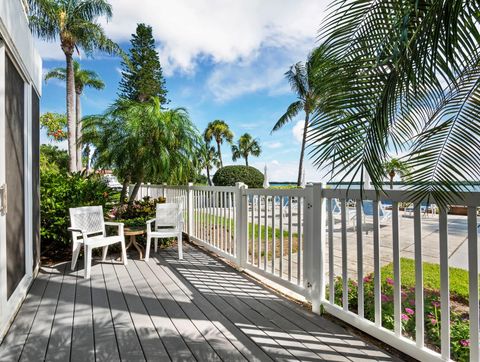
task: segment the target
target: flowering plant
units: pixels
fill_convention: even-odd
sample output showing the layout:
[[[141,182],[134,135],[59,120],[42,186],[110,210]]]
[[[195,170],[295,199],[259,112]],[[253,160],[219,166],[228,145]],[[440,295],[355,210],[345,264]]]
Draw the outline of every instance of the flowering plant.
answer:
[[[425,342],[428,347],[439,352],[441,344],[441,308],[439,290],[424,290],[424,310],[425,332]],[[451,343],[451,359],[459,361],[469,361],[469,327],[468,314],[453,305],[450,313]],[[415,287],[408,288],[402,287],[401,296],[401,314],[402,332],[404,336],[415,339],[416,327],[415,292]],[[394,280],[386,277],[381,284],[381,290],[382,326],[390,330],[394,330],[394,311],[393,294]],[[374,278],[373,274],[368,274],[363,278],[364,294],[364,317],[371,322],[375,321]],[[351,312],[358,313],[358,283],[352,279],[348,279],[348,307]],[[343,282],[341,277],[336,277],[334,285],[334,303],[342,307]],[[329,291],[327,286],[327,300],[329,297]]]

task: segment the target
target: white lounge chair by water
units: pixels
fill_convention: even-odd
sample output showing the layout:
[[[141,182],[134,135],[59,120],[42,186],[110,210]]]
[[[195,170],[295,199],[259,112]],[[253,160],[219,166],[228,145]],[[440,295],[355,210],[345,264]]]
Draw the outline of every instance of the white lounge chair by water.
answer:
[[[424,216],[428,216],[428,214],[435,215],[437,212],[437,208],[436,204],[421,203],[420,206],[420,213],[424,215]],[[412,203],[405,207],[404,211],[403,216],[413,216],[414,208],[414,204]]]
[[[362,206],[363,222],[365,225],[367,218],[371,218],[373,223],[374,210],[373,205],[373,201],[369,200],[362,200]],[[384,206],[381,202],[378,202],[379,223],[383,223],[390,219],[391,219],[392,213],[390,210],[386,210]],[[350,214],[348,215],[351,221],[355,218],[356,214],[356,210],[351,210]]]

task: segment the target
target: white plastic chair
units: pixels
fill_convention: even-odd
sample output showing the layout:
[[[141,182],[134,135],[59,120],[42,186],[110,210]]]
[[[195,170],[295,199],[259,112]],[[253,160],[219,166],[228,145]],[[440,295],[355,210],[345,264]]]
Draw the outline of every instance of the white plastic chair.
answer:
[[[127,265],[124,231],[124,223],[105,222],[103,216],[103,210],[102,206],[87,206],[87,207],[69,208],[71,225],[68,229],[72,234],[72,254],[71,269],[74,270],[76,265],[79,254],[83,243],[85,258],[85,270],[84,275],[86,279],[90,278],[92,255],[92,248],[103,247],[102,261],[105,261],[109,245],[117,243],[121,243],[122,253],[122,258],[124,265]],[[106,236],[105,225],[117,226],[118,230],[118,235],[112,236]]]
[[[149,260],[150,249],[151,245],[151,239],[154,238],[154,251],[157,252],[158,242],[158,238],[176,237],[178,241],[178,251],[179,259],[183,259],[182,237],[183,225],[183,211],[181,205],[177,203],[156,204],[156,215],[155,219],[148,220],[146,223],[147,227],[147,240],[145,257],[145,261]],[[154,222],[154,227],[152,231],[152,225]]]

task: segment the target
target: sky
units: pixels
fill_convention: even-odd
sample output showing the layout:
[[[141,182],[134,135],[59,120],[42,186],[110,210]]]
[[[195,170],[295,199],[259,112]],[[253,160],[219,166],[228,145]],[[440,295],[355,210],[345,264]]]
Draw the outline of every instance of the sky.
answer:
[[[165,77],[170,107],[185,107],[201,133],[209,121],[224,119],[230,126],[236,139],[246,131],[259,140],[263,151],[260,157],[250,159],[249,163],[262,171],[267,164],[269,181],[296,181],[303,124],[303,113],[277,133],[270,134],[272,126],[296,98],[283,75],[293,63],[305,60],[317,43],[317,35],[328,6],[329,0],[143,0],[111,0],[114,15],[109,21],[101,20],[108,36],[126,50],[137,23],[141,22],[151,26]],[[100,91],[87,89],[82,98],[82,114],[86,115],[102,113],[117,97],[121,66],[119,58],[101,54],[88,57],[81,53],[77,57],[83,68],[96,71],[106,84],[105,90]],[[41,112],[65,113],[65,83],[51,80],[43,85]],[[37,39],[37,46],[42,57],[44,72],[52,68],[65,66],[65,59],[58,43],[47,43]],[[322,173],[315,168],[307,157],[306,168],[306,182],[322,181]],[[230,146],[224,143],[222,150],[224,164],[232,164]],[[48,143],[47,137],[43,133],[41,142]]]

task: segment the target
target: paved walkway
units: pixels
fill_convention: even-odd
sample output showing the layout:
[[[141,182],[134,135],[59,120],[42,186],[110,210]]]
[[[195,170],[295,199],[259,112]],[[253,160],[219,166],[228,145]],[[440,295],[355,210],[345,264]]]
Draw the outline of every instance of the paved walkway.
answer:
[[[448,215],[449,266],[468,270],[467,216]],[[439,243],[439,224],[438,215],[422,216],[422,253],[424,261],[438,264],[440,260]],[[400,212],[399,223],[400,257],[414,259],[414,234],[413,217]],[[393,244],[391,219],[381,223],[380,232],[380,252],[381,264],[385,265],[393,261]],[[363,226],[363,243],[364,253],[363,258],[365,275],[373,271],[373,221],[367,219]],[[356,278],[357,256],[356,233],[352,223],[348,226],[347,235],[347,248],[349,277]],[[334,227],[334,244],[335,275],[341,275],[341,227],[340,220],[336,220]]]

